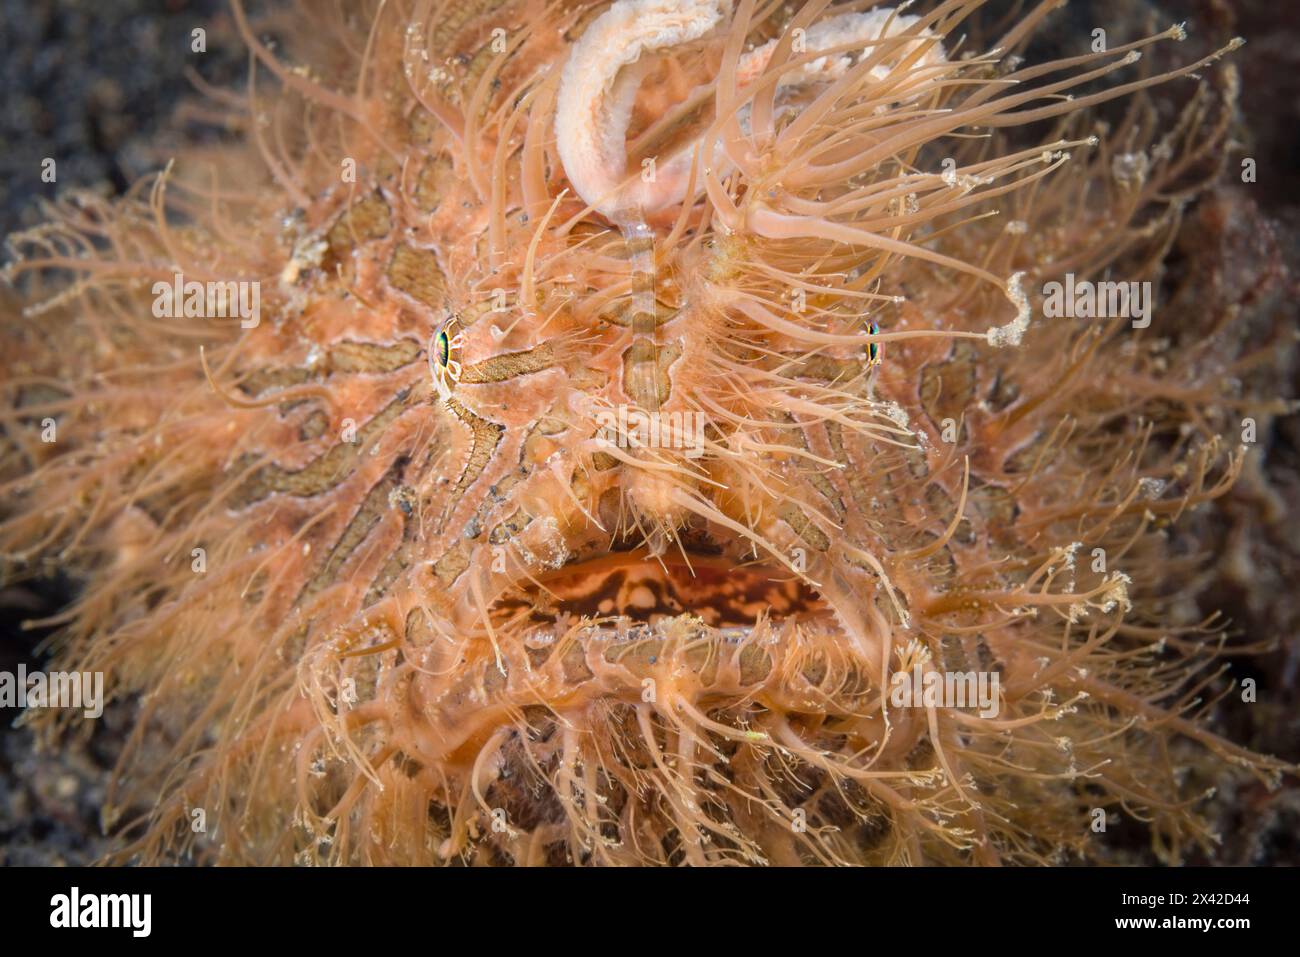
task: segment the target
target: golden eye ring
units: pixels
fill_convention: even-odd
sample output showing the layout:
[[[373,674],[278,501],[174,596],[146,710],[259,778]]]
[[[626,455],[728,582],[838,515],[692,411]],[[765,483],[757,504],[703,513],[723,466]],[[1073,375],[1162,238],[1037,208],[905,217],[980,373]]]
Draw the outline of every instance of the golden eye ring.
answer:
[[[441,399],[446,400],[451,396],[462,373],[462,364],[458,357],[464,345],[464,334],[460,327],[458,314],[451,314],[439,327],[431,339],[428,348],[428,362],[435,387]]]
[[[868,344],[868,367],[872,368],[880,364],[882,360],[882,353],[881,344],[873,338]],[[866,328],[867,334],[873,337],[880,335],[879,325],[874,321],[869,321]]]

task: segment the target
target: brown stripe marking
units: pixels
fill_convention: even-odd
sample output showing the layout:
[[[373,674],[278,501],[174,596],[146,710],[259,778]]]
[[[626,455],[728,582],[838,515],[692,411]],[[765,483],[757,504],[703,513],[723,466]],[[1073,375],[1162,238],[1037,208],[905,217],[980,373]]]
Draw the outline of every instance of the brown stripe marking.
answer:
[[[337,541],[328,553],[324,562],[316,574],[303,589],[298,598],[298,602],[303,602],[337,580],[340,569],[390,508],[390,495],[401,485],[401,474],[407,463],[405,457],[397,459],[382,478],[372,486]]]
[[[554,349],[550,343],[544,343],[531,350],[500,354],[466,367],[459,380],[459,384],[486,384],[504,382],[516,377],[542,371],[555,365],[557,358]]]
[[[481,474],[491,460],[504,435],[505,429],[503,425],[485,419],[470,411],[453,397],[446,400],[446,407],[472,432],[472,443],[468,459],[455,486],[450,495],[443,521],[451,514],[466,490]]]
[[[257,397],[273,389],[283,389],[338,372],[348,374],[383,374],[390,373],[413,363],[421,357],[422,345],[414,338],[406,338],[390,345],[358,341],[342,341],[331,348],[324,363],[315,368],[295,367],[260,369],[246,376],[237,386],[247,396]]]
[[[402,244],[396,248],[387,271],[388,282],[399,290],[431,308],[440,308],[446,301],[446,281],[434,251]]]
[[[287,470],[276,464],[269,464],[257,470],[232,496],[231,507],[237,509],[253,504],[275,493],[284,493],[299,497],[312,497],[333,488],[353,473],[363,451],[374,437],[383,431],[405,410],[411,399],[411,390],[403,390],[389,404],[362,427],[353,442],[339,442],[309,464],[298,470]]]
[[[782,519],[794,530],[801,540],[819,552],[826,552],[831,544],[829,539],[826,535],[815,523],[811,521],[803,510],[797,506],[788,502],[781,506],[777,514]]]
[[[371,197],[359,201],[343,212],[329,232],[327,238],[331,252],[336,260],[344,260],[357,245],[386,236],[392,229],[392,220],[389,206],[379,197]]]

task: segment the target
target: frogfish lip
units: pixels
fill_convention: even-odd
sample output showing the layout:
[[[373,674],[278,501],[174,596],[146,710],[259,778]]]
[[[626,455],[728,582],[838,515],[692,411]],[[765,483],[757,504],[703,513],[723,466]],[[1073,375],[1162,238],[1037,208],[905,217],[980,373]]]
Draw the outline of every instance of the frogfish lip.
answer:
[[[452,761],[472,762],[487,739],[528,708],[538,706],[564,714],[594,708],[616,712],[686,714],[724,737],[767,740],[764,734],[722,724],[707,715],[731,708],[806,714],[869,715],[879,697],[879,659],[862,653],[845,631],[843,610],[781,564],[752,559],[733,541],[717,552],[705,548],[655,555],[645,548],[600,548],[559,567],[517,581],[488,606],[483,638],[469,655],[465,644],[434,644],[446,657],[428,660],[413,684],[412,711],[429,725],[408,743],[415,753]]]
[[[490,613],[495,629],[520,635],[526,646],[545,645],[567,635],[584,640],[632,641],[686,634],[733,643],[756,639],[777,640],[790,629],[827,631],[837,628],[831,608],[814,589],[780,565],[753,560],[747,562],[722,555],[685,551],[655,556],[643,547],[627,551],[615,551],[569,564],[531,581],[498,600]]]

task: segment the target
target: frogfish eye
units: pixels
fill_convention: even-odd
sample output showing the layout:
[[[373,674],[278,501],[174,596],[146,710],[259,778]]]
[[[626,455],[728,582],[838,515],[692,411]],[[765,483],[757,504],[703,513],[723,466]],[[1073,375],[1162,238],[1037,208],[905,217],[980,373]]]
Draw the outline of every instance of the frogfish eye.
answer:
[[[875,366],[881,361],[881,348],[879,343],[873,340],[868,345],[868,357],[870,366]],[[879,334],[879,328],[878,323],[871,321],[867,325],[867,331],[869,335],[874,336]]]
[[[428,362],[436,390],[443,399],[449,398],[461,374],[462,366],[456,355],[464,343],[464,335],[459,329],[457,316],[453,315],[440,326],[430,343]]]

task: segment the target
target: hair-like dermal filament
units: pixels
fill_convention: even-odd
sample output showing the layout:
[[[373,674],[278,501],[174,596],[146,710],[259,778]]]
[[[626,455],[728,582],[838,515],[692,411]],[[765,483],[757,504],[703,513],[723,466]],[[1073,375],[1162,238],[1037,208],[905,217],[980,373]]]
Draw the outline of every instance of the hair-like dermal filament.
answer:
[[[692,140],[661,161],[655,157],[652,177],[628,178],[626,137],[638,87],[644,79],[642,55],[704,38],[731,12],[731,0],[619,0],[592,23],[570,53],[563,72],[556,107],[557,149],[570,183],[590,206],[616,222],[640,212],[653,212],[685,201],[691,182],[703,182],[691,175],[702,141]],[[897,37],[920,19],[887,8],[833,16],[744,54],[735,65],[734,94],[743,91],[766,73],[778,53],[788,58],[795,35],[801,56],[784,70],[767,77],[770,97],[761,101],[768,107],[759,118],[767,135],[790,109],[798,92],[811,84],[836,81],[849,72],[854,56],[871,52],[889,38]],[[942,45],[930,30],[921,28],[911,41],[920,52],[914,72],[887,85],[893,102],[906,99],[930,83],[934,71],[926,69],[945,62]],[[871,57],[867,78],[879,82],[889,78],[901,55]],[[733,123],[750,133],[750,102],[736,102]],[[713,176],[726,177],[728,158],[718,157],[723,166],[710,171]]]
[[[636,94],[645,74],[639,63],[642,54],[697,39],[711,31],[724,17],[726,0],[694,0],[684,3],[671,0],[619,0],[591,24],[570,53],[562,72],[556,105],[556,142],[565,172],[578,195],[618,225],[624,239],[632,287],[629,310],[631,341],[625,366],[624,390],[636,408],[657,416],[661,406],[656,294],[655,232],[645,221],[646,210],[663,207],[658,171],[626,181],[626,135]],[[662,480],[652,476],[641,480],[658,485]]]
[[[620,213],[618,224],[624,238],[633,286],[630,308],[630,326],[632,338],[625,387],[629,397],[636,406],[650,413],[658,413],[660,409],[660,389],[656,341],[658,324],[655,291],[654,233],[639,213]]]
[[[627,135],[636,94],[647,70],[641,56],[708,36],[730,11],[730,2],[697,0],[685,3],[660,0],[619,0],[593,22],[572,49],[563,70],[556,103],[556,144],[566,175],[578,195],[620,228],[627,251],[632,286],[630,315],[631,343],[625,368],[624,390],[639,409],[658,414],[662,390],[657,345],[655,230],[646,223],[646,213],[682,203],[697,177],[701,143],[688,143],[661,164],[656,156],[647,159],[649,175],[627,177]],[[834,81],[849,69],[852,54],[861,54],[916,21],[885,10],[862,14],[841,14],[800,31],[799,45],[809,56],[799,69],[778,77],[775,87],[782,102],[766,120],[776,122],[794,107],[789,100],[810,83]],[[642,512],[652,513],[673,498],[658,477],[633,478],[632,497]],[[742,87],[763,75],[779,48],[774,39],[742,57],[736,70]],[[944,61],[941,44],[925,29],[924,65]],[[906,99],[925,77],[921,74],[893,87],[896,99]],[[877,81],[888,77],[894,64],[876,57],[869,77]],[[749,128],[750,105],[737,105],[744,127]],[[843,336],[841,341],[864,341],[859,337]]]
[[[556,103],[556,145],[565,173],[577,193],[593,208],[617,222],[638,216],[640,211],[657,209],[673,200],[662,195],[666,185],[657,174],[651,183],[638,177],[627,183],[627,148],[625,140],[637,91],[644,75],[638,64],[642,54],[702,38],[722,22],[731,0],[618,0],[589,26],[567,56]]]

